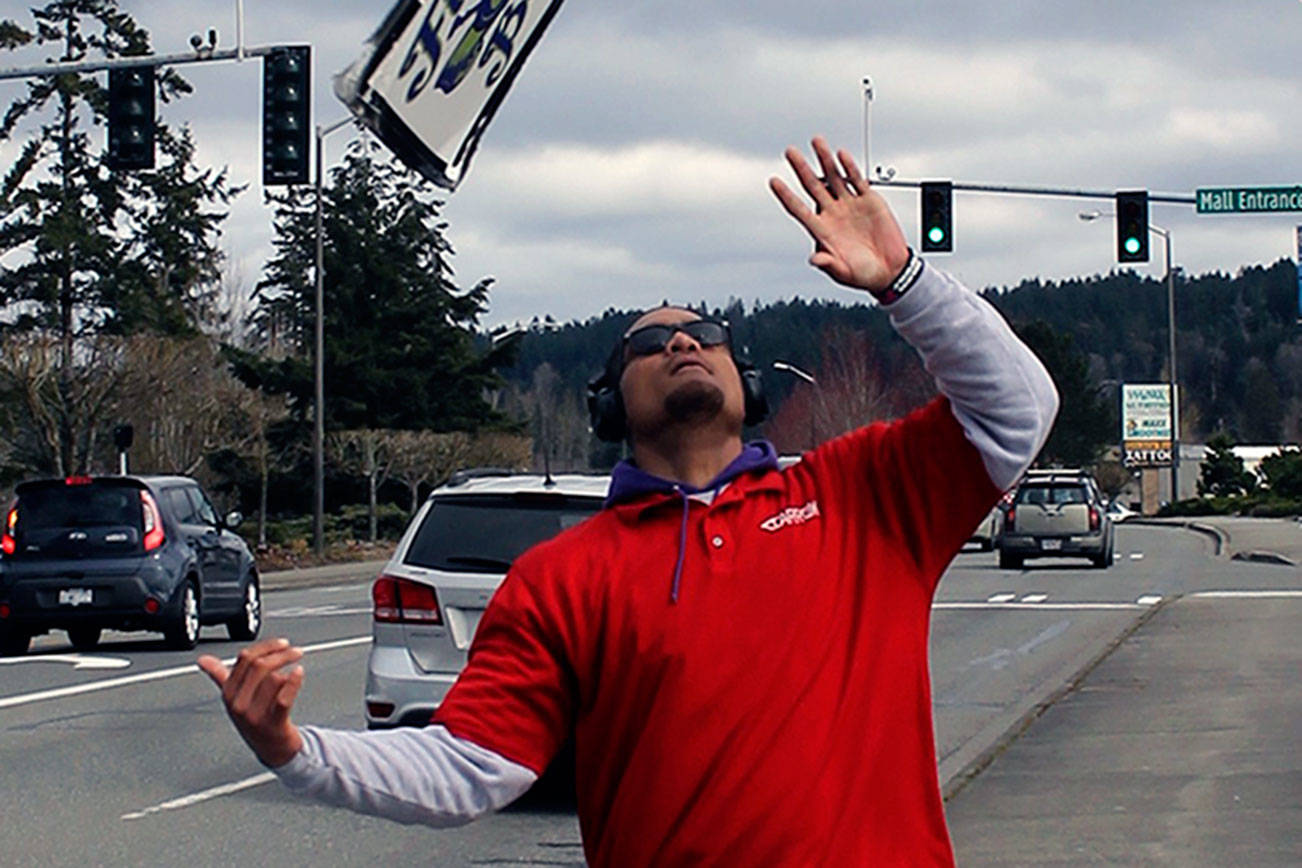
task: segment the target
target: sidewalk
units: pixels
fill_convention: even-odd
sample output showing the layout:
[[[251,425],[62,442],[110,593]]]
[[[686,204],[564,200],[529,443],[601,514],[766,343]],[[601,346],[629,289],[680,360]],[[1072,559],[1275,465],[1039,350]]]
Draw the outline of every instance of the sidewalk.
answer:
[[[1192,596],[1165,605],[1086,677],[1078,688],[1048,710],[946,806],[959,865],[1123,864],[1128,865],[1301,865],[1302,856],[1302,597],[1209,599]]]
[[[263,591],[274,591],[373,580],[386,564],[387,560],[376,560],[341,563],[298,569],[266,572],[261,575],[261,586]]]

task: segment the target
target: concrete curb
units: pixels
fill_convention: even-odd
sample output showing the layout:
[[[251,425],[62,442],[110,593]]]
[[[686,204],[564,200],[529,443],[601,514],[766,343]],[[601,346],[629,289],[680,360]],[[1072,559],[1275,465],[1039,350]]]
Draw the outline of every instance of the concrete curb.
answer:
[[[1295,567],[1300,566],[1297,562],[1283,555],[1269,551],[1251,551],[1247,552],[1237,552],[1230,556],[1232,560],[1271,564]]]
[[[1187,529],[1202,534],[1211,538],[1215,547],[1215,557],[1222,557],[1226,556],[1229,540],[1228,534],[1213,525],[1195,521],[1166,520],[1143,518],[1132,518],[1124,524],[1183,529]]]
[[[339,563],[313,567],[263,573],[260,577],[261,589],[266,592],[311,588],[352,583],[362,581],[368,581],[380,572],[388,561],[384,560]]]
[[[938,765],[943,801],[949,801],[1009,747],[1046,711],[1075,689],[1102,662],[1169,603],[1178,600],[1178,596],[1164,599],[1146,610],[1093,657],[1081,666],[1064,668],[1048,682],[1057,685],[1046,697],[1030,699],[999,716]]]

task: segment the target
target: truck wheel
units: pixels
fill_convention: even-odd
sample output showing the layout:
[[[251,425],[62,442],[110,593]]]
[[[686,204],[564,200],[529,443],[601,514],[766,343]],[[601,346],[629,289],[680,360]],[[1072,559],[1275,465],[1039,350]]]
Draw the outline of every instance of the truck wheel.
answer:
[[[101,628],[97,626],[91,627],[81,626],[79,627],[72,627],[67,630],[70,642],[74,649],[80,651],[87,651],[92,650],[98,645],[101,635]]]
[[[164,637],[168,647],[175,650],[192,650],[197,644],[200,626],[199,617],[199,600],[194,581],[188,579],[183,586],[163,631]]]

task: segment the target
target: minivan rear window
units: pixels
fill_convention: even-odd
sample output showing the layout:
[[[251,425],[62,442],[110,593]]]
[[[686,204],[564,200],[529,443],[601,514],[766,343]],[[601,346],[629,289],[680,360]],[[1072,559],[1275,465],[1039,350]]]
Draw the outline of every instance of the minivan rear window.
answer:
[[[1015,502],[1019,504],[1067,504],[1078,503],[1083,504],[1088,502],[1088,495],[1084,485],[1027,485],[1020,488]]]
[[[89,484],[38,486],[20,491],[17,503],[20,530],[24,532],[41,529],[113,526],[142,527],[143,518],[139,488],[120,484],[93,482]]]
[[[602,501],[598,498],[542,494],[513,495],[460,495],[437,498],[418,529],[404,560],[408,564],[427,568],[463,572],[504,573],[517,557],[528,549],[583,521],[601,510]]]

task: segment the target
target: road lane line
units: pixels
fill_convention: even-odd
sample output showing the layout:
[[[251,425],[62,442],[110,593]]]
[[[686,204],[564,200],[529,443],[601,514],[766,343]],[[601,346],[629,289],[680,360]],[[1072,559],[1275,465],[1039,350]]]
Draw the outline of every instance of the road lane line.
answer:
[[[1034,593],[1025,595],[1020,602],[1029,603],[1043,603],[1048,597],[1048,595],[1043,593]]]
[[[1144,553],[1140,552],[1135,553],[1131,553],[1128,557],[1132,560],[1140,560],[1144,559]]]
[[[1139,597],[1136,601],[1137,604],[1144,606],[1151,606],[1161,602],[1163,598],[1161,595],[1145,595]]]
[[[0,665],[12,665],[28,663],[60,663],[71,664],[75,670],[92,669],[118,669],[130,667],[131,661],[127,659],[97,656],[88,656],[76,654],[36,654],[19,657],[0,658]]]
[[[57,688],[31,693],[0,698],[0,709],[73,696],[201,672],[194,663],[183,666]],[[306,654],[365,644],[372,642],[372,637],[368,635],[304,646],[300,649]],[[233,657],[222,661],[229,666],[235,661]]]
[[[373,611],[372,606],[347,608],[336,604],[307,607],[289,607],[283,610],[266,613],[268,618],[293,618],[363,614],[368,614]]]
[[[275,773],[265,772],[242,780],[214,787],[188,795],[176,798],[138,811],[125,814],[119,818],[124,821],[129,821],[141,819],[151,815],[167,811],[185,808],[216,798],[249,789],[276,780]]]
[[[1016,597],[1016,593],[996,593],[987,598],[987,602],[992,603],[1003,603],[1013,601]]]
[[[1031,603],[1017,602],[993,603],[982,601],[965,602],[960,600],[951,602],[937,602],[932,604],[932,609],[971,610],[1020,610],[1043,611],[1055,610],[1070,611],[1108,610],[1132,610],[1150,608],[1134,603]]]
[[[1280,598],[1302,598],[1302,591],[1294,590],[1245,590],[1243,591],[1211,591],[1199,592],[1189,595],[1195,598],[1220,599],[1257,599]]]

